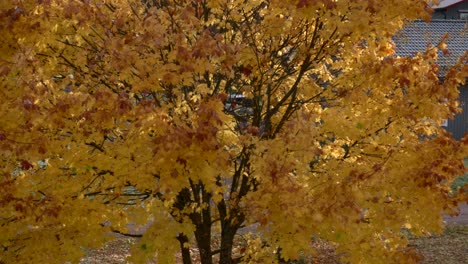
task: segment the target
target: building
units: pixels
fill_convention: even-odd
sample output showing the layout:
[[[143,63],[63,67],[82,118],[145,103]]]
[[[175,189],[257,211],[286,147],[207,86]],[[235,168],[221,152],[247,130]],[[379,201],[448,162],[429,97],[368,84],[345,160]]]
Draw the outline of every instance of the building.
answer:
[[[458,61],[458,58],[468,51],[468,0],[457,1],[453,0],[440,0],[440,4],[434,7],[433,20],[428,23],[424,21],[415,21],[406,26],[402,31],[395,35],[394,40],[396,47],[396,55],[404,57],[407,56],[412,56],[419,52],[423,52],[429,45],[437,46],[446,34],[448,34],[447,44],[448,54],[444,54],[440,53],[438,62],[441,75],[440,77],[443,78],[448,69]],[[468,84],[460,87],[460,101],[463,112],[459,114],[452,120],[449,119],[444,125],[454,138],[458,140],[462,138],[468,131]]]
[[[468,0],[440,0],[438,5],[434,5],[433,8],[434,8],[433,19],[462,19],[467,20],[468,18]]]

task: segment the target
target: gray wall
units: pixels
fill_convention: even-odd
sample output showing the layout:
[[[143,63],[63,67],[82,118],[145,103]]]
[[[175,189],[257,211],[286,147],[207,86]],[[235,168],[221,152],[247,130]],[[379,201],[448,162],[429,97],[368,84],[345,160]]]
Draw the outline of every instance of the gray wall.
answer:
[[[433,19],[459,19],[459,14],[458,10],[468,10],[468,1],[464,1],[466,2],[463,2],[447,8],[448,9],[443,9],[435,10],[435,12],[433,14]]]
[[[464,134],[468,132],[468,85],[463,86],[465,87],[460,88],[460,99],[461,107],[464,111],[460,114],[456,115],[454,119],[453,120],[449,119],[448,124],[447,131],[449,131],[455,139],[460,140],[464,135]]]

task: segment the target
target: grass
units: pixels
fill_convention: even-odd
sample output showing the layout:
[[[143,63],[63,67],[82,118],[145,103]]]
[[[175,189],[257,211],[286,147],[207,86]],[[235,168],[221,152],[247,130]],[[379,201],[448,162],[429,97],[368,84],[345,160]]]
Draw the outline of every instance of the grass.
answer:
[[[410,240],[410,246],[419,251],[424,257],[423,264],[438,264],[442,263],[447,264],[461,264],[468,263],[468,226],[460,225],[452,225],[447,227],[443,235],[439,236],[434,236],[423,238],[414,238]]]
[[[87,250],[87,256],[80,261],[80,264],[112,264],[127,263],[126,259],[129,255],[130,250],[131,246],[137,242],[137,238],[132,238],[120,237],[115,240],[108,243],[103,247],[99,249],[95,249]]]
[[[468,172],[467,172],[462,176],[458,177],[452,184],[452,186],[451,186],[453,191],[457,191],[460,188],[465,188],[465,191],[468,191],[468,189],[465,187],[464,187],[468,182]],[[468,158],[464,160],[465,168],[468,168]]]

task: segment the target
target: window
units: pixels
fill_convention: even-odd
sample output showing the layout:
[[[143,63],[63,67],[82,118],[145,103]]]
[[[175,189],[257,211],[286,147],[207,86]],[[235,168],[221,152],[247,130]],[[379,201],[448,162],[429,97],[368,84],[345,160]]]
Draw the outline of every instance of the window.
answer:
[[[457,11],[459,12],[459,18],[462,19],[468,20],[468,10],[461,10]]]
[[[448,119],[444,119],[441,124],[442,127],[448,127]]]

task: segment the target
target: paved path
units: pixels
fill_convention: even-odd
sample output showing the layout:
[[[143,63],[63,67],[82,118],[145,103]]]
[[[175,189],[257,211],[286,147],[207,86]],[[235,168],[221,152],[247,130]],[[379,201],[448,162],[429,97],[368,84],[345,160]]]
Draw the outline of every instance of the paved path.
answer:
[[[448,216],[444,216],[444,221],[449,225],[453,224],[464,225],[468,225],[468,204],[460,204],[460,214],[457,216],[452,217]]]

